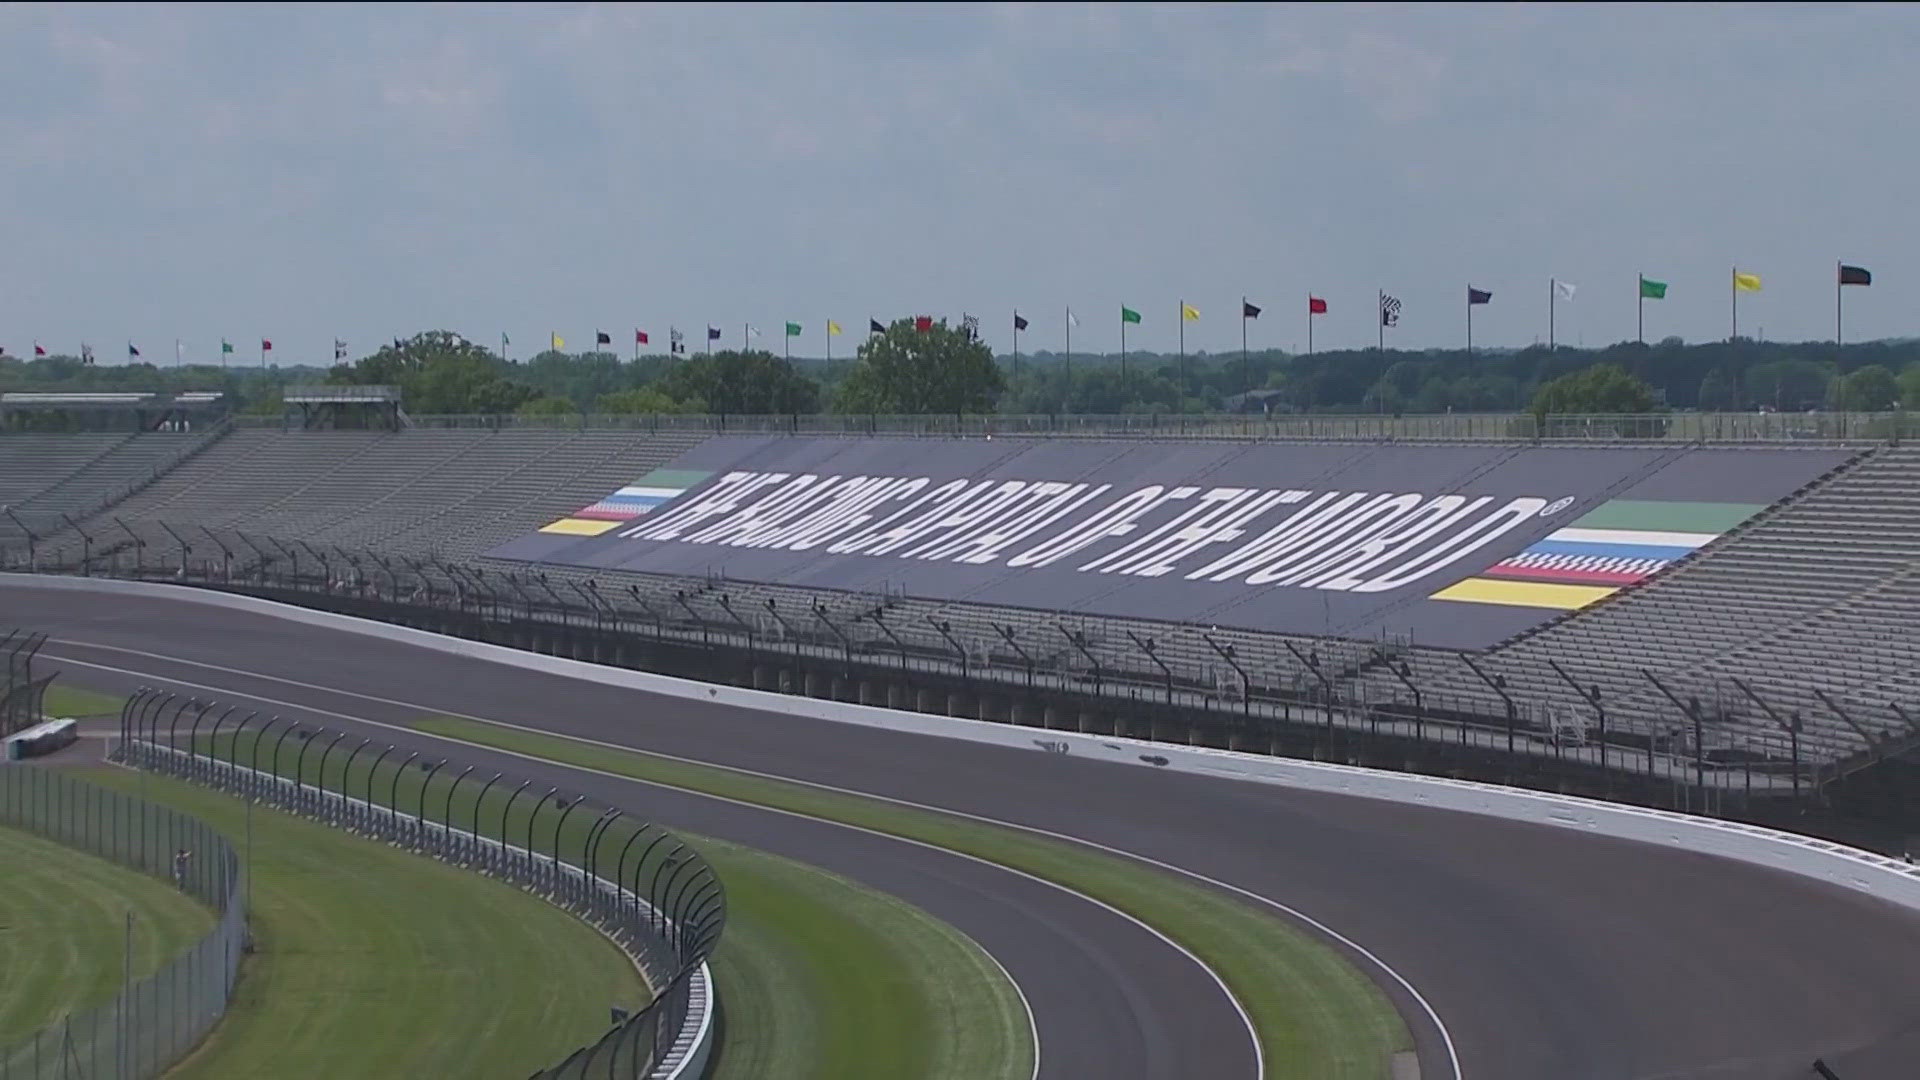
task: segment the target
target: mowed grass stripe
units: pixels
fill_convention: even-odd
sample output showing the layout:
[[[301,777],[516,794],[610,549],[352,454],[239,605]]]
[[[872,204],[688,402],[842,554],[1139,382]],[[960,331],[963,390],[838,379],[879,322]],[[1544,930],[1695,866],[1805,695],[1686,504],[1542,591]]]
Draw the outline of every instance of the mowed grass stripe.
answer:
[[[1025,1009],[1004,973],[965,935],[913,906],[845,879],[779,856],[707,838],[693,838],[729,888],[729,923],[712,965],[723,1016],[722,1038],[710,1080],[761,1080],[765,1078],[873,1080],[1024,1080],[1032,1075],[1032,1047]]]
[[[25,832],[0,827],[0,1048],[71,1014],[108,1003],[124,980],[127,913],[134,915],[133,974],[138,980],[181,954],[214,926],[214,913],[166,882]]]
[[[1269,912],[1187,878],[1089,848],[1015,829],[729,770],[466,719],[434,716],[415,721],[419,729],[479,744],[859,826],[966,853],[1046,879],[1106,901],[1177,940],[1221,976],[1252,1017],[1265,1055],[1268,1076],[1323,1080],[1386,1077],[1395,1053],[1412,1049],[1411,1034],[1389,1000],[1374,983],[1330,947]]]
[[[547,903],[507,885],[277,811],[253,811],[253,922],[257,949],[245,966],[233,1007],[205,1045],[169,1080],[245,1080],[265,1076],[523,1076],[557,1061],[606,1032],[610,1005],[634,1009],[649,997],[633,964],[597,931]],[[245,805],[229,796],[158,777],[145,778],[146,796],[210,822],[240,848],[245,841]],[[140,790],[141,777],[102,768],[88,778],[124,791]]]

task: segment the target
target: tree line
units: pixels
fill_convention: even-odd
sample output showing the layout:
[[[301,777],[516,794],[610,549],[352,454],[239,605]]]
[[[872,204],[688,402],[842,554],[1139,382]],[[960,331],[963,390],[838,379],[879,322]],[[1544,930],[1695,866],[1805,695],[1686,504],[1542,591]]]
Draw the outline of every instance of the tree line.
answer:
[[[997,356],[961,328],[939,323],[922,332],[903,319],[863,342],[849,359],[790,359],[762,350],[723,350],[679,356],[547,351],[517,362],[447,331],[427,331],[330,368],[92,365],[70,356],[0,359],[0,390],[222,390],[246,412],[278,413],[280,389],[295,382],[398,385],[410,413],[543,415],[673,413],[786,414],[1062,414],[1250,412],[1283,413],[1601,412],[1655,409],[1714,411],[1920,408],[1920,340],[1848,344],[1735,341],[1690,345],[1672,338],[1653,344],[1626,343],[1598,349],[1442,350],[1347,350],[1294,355],[1277,350],[1179,357],[1153,353]]]

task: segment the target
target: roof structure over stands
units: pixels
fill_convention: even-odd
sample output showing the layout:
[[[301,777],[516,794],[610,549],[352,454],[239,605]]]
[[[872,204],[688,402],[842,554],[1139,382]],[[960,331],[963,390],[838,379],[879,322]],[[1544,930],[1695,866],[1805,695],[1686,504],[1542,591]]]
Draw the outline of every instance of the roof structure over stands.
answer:
[[[400,390],[390,385],[321,385],[287,386],[282,395],[289,421],[298,418],[302,427],[310,429],[339,428],[373,428],[397,430],[400,425]]]
[[[174,394],[147,391],[79,392],[12,391],[0,394],[0,429],[53,426],[63,429],[120,428],[134,427],[140,430],[182,430],[225,414],[227,410],[225,394],[219,391],[186,391]]]

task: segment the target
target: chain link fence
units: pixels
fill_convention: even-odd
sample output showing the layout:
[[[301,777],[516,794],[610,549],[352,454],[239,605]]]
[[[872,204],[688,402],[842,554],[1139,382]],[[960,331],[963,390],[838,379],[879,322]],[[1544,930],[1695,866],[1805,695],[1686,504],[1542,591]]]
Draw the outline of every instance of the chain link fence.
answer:
[[[91,1009],[69,1015],[10,1046],[0,1046],[0,1080],[143,1080],[159,1076],[189,1053],[226,1012],[247,943],[240,860],[234,849],[212,826],[174,810],[42,768],[0,764],[0,823],[170,882],[219,914],[215,928],[188,950],[145,978],[126,982],[112,1000]],[[16,926],[12,932],[25,936],[36,931],[32,926]],[[129,914],[127,932],[130,952],[133,923]]]
[[[124,707],[113,759],[250,799],[517,885],[595,925],[636,961],[654,995],[648,1006],[619,1020],[601,1039],[535,1076],[535,1080],[630,1080],[671,1075],[698,1051],[693,1038],[714,1005],[704,963],[719,940],[726,916],[725,891],[700,853],[661,828],[557,791],[496,773],[483,780],[476,770],[337,731],[248,714],[233,722],[237,708],[143,689]]]

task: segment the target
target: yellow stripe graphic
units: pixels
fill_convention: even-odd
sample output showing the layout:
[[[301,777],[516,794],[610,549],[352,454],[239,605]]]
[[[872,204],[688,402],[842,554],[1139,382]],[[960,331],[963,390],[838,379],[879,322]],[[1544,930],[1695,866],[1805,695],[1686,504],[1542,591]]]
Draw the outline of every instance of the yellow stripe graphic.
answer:
[[[539,531],[543,533],[585,536],[597,536],[621,526],[622,522],[571,518],[564,518],[542,527]]]
[[[1496,604],[1565,610],[1577,610],[1617,592],[1615,587],[1573,585],[1478,578],[1468,578],[1432,595],[1432,599]]]

